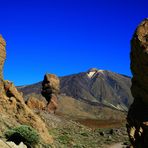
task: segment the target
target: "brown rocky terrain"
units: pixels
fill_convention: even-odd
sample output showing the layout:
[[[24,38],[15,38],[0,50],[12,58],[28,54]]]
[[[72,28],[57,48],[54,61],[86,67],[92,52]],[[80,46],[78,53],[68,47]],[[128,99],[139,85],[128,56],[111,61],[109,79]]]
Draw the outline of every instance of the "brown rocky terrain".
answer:
[[[131,103],[132,99],[130,91],[130,78],[125,76],[114,73],[107,71],[101,71],[96,69],[92,69],[87,72],[64,77],[60,78],[60,83],[61,88],[60,89],[61,93],[57,95],[58,101],[58,107],[54,114],[60,116],[77,121],[85,125],[92,127],[112,127],[114,126],[118,127],[122,126],[126,119],[126,112],[128,107]],[[41,95],[42,87],[41,82],[33,85],[19,87],[19,90],[23,92],[26,102],[30,104],[29,107],[35,110],[38,110],[38,107],[43,107],[42,110],[47,110],[47,107],[45,107],[48,102]],[[102,99],[98,99],[101,94],[103,97]],[[106,98],[108,94],[109,98]],[[89,90],[92,89],[92,91]],[[30,100],[31,97],[31,102]],[[44,101],[44,106],[43,104]]]
[[[24,95],[27,104],[31,109],[38,110],[47,111],[49,105],[47,105],[53,95],[57,98],[51,103],[53,108],[57,109],[53,111],[59,116],[77,121],[85,125],[92,127],[112,127],[114,126],[119,127],[123,125],[122,123],[125,123],[126,116],[126,112],[131,100],[130,101],[126,101],[130,95],[129,89],[130,85],[130,78],[128,77],[113,73],[112,72],[102,71],[95,69],[91,69],[86,73],[82,73],[66,77],[60,78],[61,93],[59,93],[59,82],[58,78],[53,75],[49,74],[44,76],[44,80],[43,83],[38,83],[34,85],[26,86],[19,87],[20,91],[22,91]],[[118,100],[115,96],[114,100],[111,98],[105,98],[100,100],[95,99],[95,97],[90,97],[93,96],[102,95],[106,95],[110,94],[110,89],[112,93],[114,88],[120,94],[122,99],[118,96]],[[52,83],[52,78],[56,83],[52,86],[56,86],[52,92],[52,87],[50,86]],[[93,88],[91,94],[89,91],[88,85]],[[45,98],[41,95],[41,90],[44,94]],[[86,95],[89,93],[92,96]],[[83,96],[83,99],[78,98]],[[43,89],[41,85],[41,84],[43,84]],[[64,89],[65,91],[67,93],[64,93]],[[124,91],[125,93],[127,95],[124,95]],[[74,95],[76,97],[71,97]],[[50,108],[49,110],[48,112],[50,112]],[[57,106],[58,103],[58,108]]]
[[[148,146],[148,140],[147,142],[148,136],[148,19],[145,19],[137,28],[135,32],[131,41],[131,70],[133,75],[131,91],[134,98],[134,101],[129,110],[127,118],[127,123],[128,121],[127,128],[130,139],[131,142],[134,148],[147,148]]]
[[[54,140],[53,144],[50,146],[52,146],[56,148],[68,148],[83,147],[87,148],[88,147],[95,148],[99,147],[100,148],[105,148],[109,145],[119,142],[123,143],[128,141],[128,139],[125,126],[125,113],[117,110],[112,110],[112,108],[105,107],[101,107],[95,106],[91,106],[88,104],[67,96],[62,95],[58,95],[58,107],[55,113],[56,114],[49,114],[49,113],[46,109],[42,109],[38,108],[38,105],[31,108],[41,117],[48,127],[49,133],[53,136]],[[44,101],[38,96],[34,95],[33,99],[34,101],[32,102],[40,102],[39,104],[45,101],[45,106],[47,103],[45,99]]]
[[[110,122],[115,121],[119,122],[121,121],[125,121],[125,119],[126,113],[118,110],[115,110],[111,108],[104,106],[97,106],[91,105],[87,103],[80,101],[68,96],[61,95],[59,96],[58,105],[58,109],[56,110],[56,114],[63,116],[67,118],[70,118],[74,120],[83,121],[86,119],[89,120],[89,119],[97,122],[98,121],[102,120],[105,121],[109,121],[106,123],[110,124]],[[99,127],[99,124],[98,125]]]
[[[46,106],[47,106],[47,102],[45,100],[41,100],[37,99],[33,96],[30,96],[26,102],[26,105],[30,108],[32,109],[45,110]]]
[[[4,40],[1,35],[0,38],[0,54],[1,52],[0,61],[0,117],[1,115],[0,124],[0,131],[1,137],[7,128],[8,130],[8,128],[17,126],[21,124],[24,124],[29,125],[36,129],[40,135],[40,136],[45,143],[52,143],[53,141],[52,137],[49,134],[45,124],[38,115],[37,115],[26,105],[22,96],[21,93],[18,92],[15,86],[11,82],[7,80],[3,80],[2,70],[6,55],[5,46],[6,45]]]
[[[49,74],[45,74],[44,78],[43,82],[42,82],[43,87],[39,88],[38,85],[29,86],[21,87],[21,90],[26,90],[24,91],[23,91],[25,99],[26,104],[32,109],[36,111],[48,111],[49,113],[54,112],[57,116],[66,118],[67,119],[71,119],[76,121],[84,125],[88,126],[92,128],[96,127],[97,128],[102,127],[107,128],[115,127],[119,127],[123,126],[123,123],[125,123],[126,115],[126,107],[120,103],[120,105],[117,103],[121,101],[120,100],[112,101],[115,103],[108,102],[108,103],[102,100],[102,102],[96,102],[98,101],[93,102],[94,99],[89,101],[85,101],[82,99],[77,99],[73,97],[67,95],[63,93],[59,93],[59,84],[59,80],[55,75]],[[78,77],[78,79],[76,79],[76,84],[78,85],[69,85],[72,80],[74,79],[68,78],[67,81],[71,81],[68,84],[69,88],[67,91],[70,90],[70,92],[72,92],[70,89],[76,87],[75,89],[77,89],[81,90],[79,84],[82,80],[81,79],[85,78],[90,79],[87,75],[87,72],[84,77],[84,73],[80,80],[79,78],[79,75],[74,77]],[[119,76],[119,80],[127,80],[125,81],[125,85],[126,87],[126,82],[130,84],[129,78],[124,76]],[[92,80],[93,82],[98,76],[98,70],[97,70],[96,74]],[[60,81],[60,82],[64,82],[61,84],[67,83],[65,78],[64,77],[64,81]],[[115,76],[114,80],[117,76],[118,78],[118,74],[111,74]],[[103,77],[104,77],[108,76],[104,73],[108,73],[104,72]],[[54,95],[56,99],[52,101]],[[95,81],[96,85],[99,81]],[[43,95],[42,97],[41,92],[41,90]],[[101,75],[98,77],[102,77],[102,75]],[[41,83],[37,83],[40,85]],[[26,91],[27,89],[27,93],[25,93]],[[73,91],[76,92],[78,91]],[[50,110],[49,108],[50,105]]]
[[[128,138],[125,126],[124,127],[124,122],[122,126],[107,126],[105,127],[99,126],[99,124],[96,126],[88,126],[90,125],[85,126],[79,122],[77,121],[73,121],[73,120],[68,118],[68,119],[58,115],[54,114],[50,114],[46,112],[40,112],[38,113],[48,126],[50,130],[49,132],[53,137],[54,139],[54,143],[52,144],[53,148],[77,148],[75,147],[82,148],[106,148],[112,145],[112,144],[120,142],[124,146],[128,144]],[[106,120],[103,125],[107,125],[108,124]]]

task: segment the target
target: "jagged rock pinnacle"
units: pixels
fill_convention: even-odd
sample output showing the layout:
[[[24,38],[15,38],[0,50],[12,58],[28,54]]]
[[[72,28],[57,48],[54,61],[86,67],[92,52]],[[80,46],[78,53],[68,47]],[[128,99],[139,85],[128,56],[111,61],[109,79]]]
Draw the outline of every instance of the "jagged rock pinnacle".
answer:
[[[6,58],[6,52],[5,48],[6,44],[5,41],[1,35],[0,36],[0,79],[3,79],[3,68],[4,62]]]

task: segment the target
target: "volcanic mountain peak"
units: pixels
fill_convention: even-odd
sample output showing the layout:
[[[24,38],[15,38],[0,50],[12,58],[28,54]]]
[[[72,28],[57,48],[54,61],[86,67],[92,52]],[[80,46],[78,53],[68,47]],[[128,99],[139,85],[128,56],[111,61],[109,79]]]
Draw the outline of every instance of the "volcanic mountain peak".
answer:
[[[127,109],[132,102],[133,100],[130,90],[131,85],[131,81],[130,77],[129,77],[105,70],[99,70],[95,68],[91,68],[90,70],[76,74],[70,75],[68,76],[60,77],[60,90],[61,94],[65,94],[74,98],[78,100],[84,101],[90,104],[102,103],[111,106],[113,106],[109,104],[112,104],[117,107],[117,105],[121,105],[123,110],[127,110]],[[42,85],[41,87],[41,82],[34,84],[24,87],[18,87],[19,90],[23,92],[24,96],[27,96],[33,93],[38,95],[41,91]],[[123,109],[123,106],[126,106],[126,109]]]

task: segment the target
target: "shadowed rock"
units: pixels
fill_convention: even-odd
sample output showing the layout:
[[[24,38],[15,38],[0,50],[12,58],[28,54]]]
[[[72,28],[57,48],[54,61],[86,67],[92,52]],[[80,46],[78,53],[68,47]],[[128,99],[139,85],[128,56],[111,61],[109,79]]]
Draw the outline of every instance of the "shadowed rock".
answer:
[[[131,143],[134,148],[147,148],[148,146],[148,19],[145,19],[138,27],[135,32],[131,41],[131,55],[130,53],[131,59],[131,70],[133,75],[131,91],[134,98],[134,101],[129,110],[127,118],[127,129]]]

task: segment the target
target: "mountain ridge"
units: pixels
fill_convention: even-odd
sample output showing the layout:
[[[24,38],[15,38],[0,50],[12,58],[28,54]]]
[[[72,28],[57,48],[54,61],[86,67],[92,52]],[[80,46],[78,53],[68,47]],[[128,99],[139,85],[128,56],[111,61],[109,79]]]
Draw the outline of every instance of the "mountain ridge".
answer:
[[[60,90],[61,94],[75,98],[75,99],[83,101],[94,105],[100,103],[120,110],[127,111],[129,107],[133,100],[133,98],[130,91],[131,82],[131,78],[122,74],[120,74],[106,70],[99,70],[95,68],[92,68],[85,72],[81,72],[76,74],[72,74],[67,76],[59,77],[60,81]],[[22,91],[26,99],[27,99],[26,95],[27,96],[33,93],[39,95],[41,91],[42,85],[41,87],[42,82],[38,82],[30,85],[20,86],[16,87],[21,91]]]

